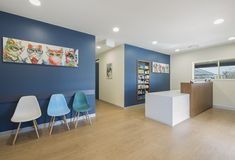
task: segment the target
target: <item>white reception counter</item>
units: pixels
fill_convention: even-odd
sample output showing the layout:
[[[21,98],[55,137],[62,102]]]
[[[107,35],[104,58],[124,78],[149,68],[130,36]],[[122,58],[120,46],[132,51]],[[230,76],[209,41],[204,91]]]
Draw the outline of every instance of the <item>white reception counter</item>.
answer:
[[[180,91],[178,90],[170,90],[172,91],[156,92],[148,93],[146,94],[145,105],[145,116],[151,119],[156,120],[165,124],[172,126],[174,126],[179,123],[189,118],[190,117],[189,110],[189,94],[180,93]]]

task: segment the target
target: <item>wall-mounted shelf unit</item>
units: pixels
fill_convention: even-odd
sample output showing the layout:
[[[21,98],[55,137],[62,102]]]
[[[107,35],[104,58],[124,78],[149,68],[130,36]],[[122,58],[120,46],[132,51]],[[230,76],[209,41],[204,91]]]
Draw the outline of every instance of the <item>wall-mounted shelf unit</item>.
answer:
[[[145,94],[149,92],[150,92],[150,62],[144,61],[137,61],[137,100],[144,100],[145,98]]]

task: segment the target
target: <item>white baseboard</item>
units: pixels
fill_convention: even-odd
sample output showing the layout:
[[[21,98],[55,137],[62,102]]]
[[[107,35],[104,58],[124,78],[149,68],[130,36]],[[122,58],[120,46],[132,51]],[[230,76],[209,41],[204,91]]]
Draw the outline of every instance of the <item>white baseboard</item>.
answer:
[[[213,108],[219,109],[230,110],[235,111],[235,106],[219,105],[213,105]]]
[[[16,129],[12,129],[14,130],[11,130],[0,132],[0,136],[3,136],[10,135],[16,132]],[[33,127],[34,126],[29,126],[31,127],[25,127],[20,129],[20,133],[28,132],[34,130]],[[49,123],[45,123],[38,125],[38,127],[39,129],[43,129],[48,127]],[[54,125],[54,126],[59,125],[61,124],[61,120],[57,121],[56,121]],[[90,117],[92,118],[96,117],[96,115],[94,112],[93,114],[89,114]],[[84,118],[85,117],[81,116],[78,118],[78,121],[84,120]],[[72,120],[72,118],[68,118],[67,121],[70,123]]]
[[[143,103],[139,104],[130,106],[123,107],[126,109],[134,107],[137,107],[145,105],[145,103]]]
[[[99,101],[100,101],[113,105],[117,107],[124,108],[124,106],[115,104],[104,100],[103,99],[99,99]]]

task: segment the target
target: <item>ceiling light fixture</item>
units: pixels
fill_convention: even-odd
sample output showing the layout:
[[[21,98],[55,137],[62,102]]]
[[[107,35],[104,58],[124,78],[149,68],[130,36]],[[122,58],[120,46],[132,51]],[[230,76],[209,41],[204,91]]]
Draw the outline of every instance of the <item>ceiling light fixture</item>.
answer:
[[[118,27],[114,27],[113,30],[113,32],[119,32],[120,29]]]
[[[224,19],[219,18],[221,19],[217,19],[214,21],[214,24],[218,25],[216,24],[222,24],[224,21]]]
[[[155,45],[159,42],[156,41],[152,41],[152,44]]]
[[[30,3],[35,6],[41,6],[41,4],[40,0],[29,0]]]
[[[235,37],[229,37],[228,40],[230,41],[235,40]]]
[[[175,52],[180,52],[180,49],[175,49]]]
[[[95,48],[100,49],[101,49],[101,46],[98,46]]]

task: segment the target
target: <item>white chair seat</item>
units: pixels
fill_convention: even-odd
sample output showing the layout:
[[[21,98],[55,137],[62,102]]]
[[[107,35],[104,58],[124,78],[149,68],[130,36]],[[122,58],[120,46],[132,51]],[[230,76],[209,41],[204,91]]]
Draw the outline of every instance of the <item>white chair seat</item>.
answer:
[[[22,122],[26,122],[34,120],[40,117],[40,115],[34,115],[23,114],[19,115],[15,115],[14,117],[12,117],[11,121],[17,123]]]
[[[12,118],[11,119],[12,122],[25,122],[34,120],[40,117],[41,116],[41,112],[40,107],[38,103],[37,98],[34,96],[23,96],[25,97],[21,97],[17,105],[16,109]]]
[[[33,121],[33,123],[38,139],[39,137],[38,128],[36,119],[40,117],[41,115],[41,110],[38,102],[36,97],[34,96],[24,96],[23,98],[22,96],[17,104],[15,111],[11,119],[12,122],[19,123],[15,136],[13,142],[13,144],[15,144],[20,128],[22,122]]]

